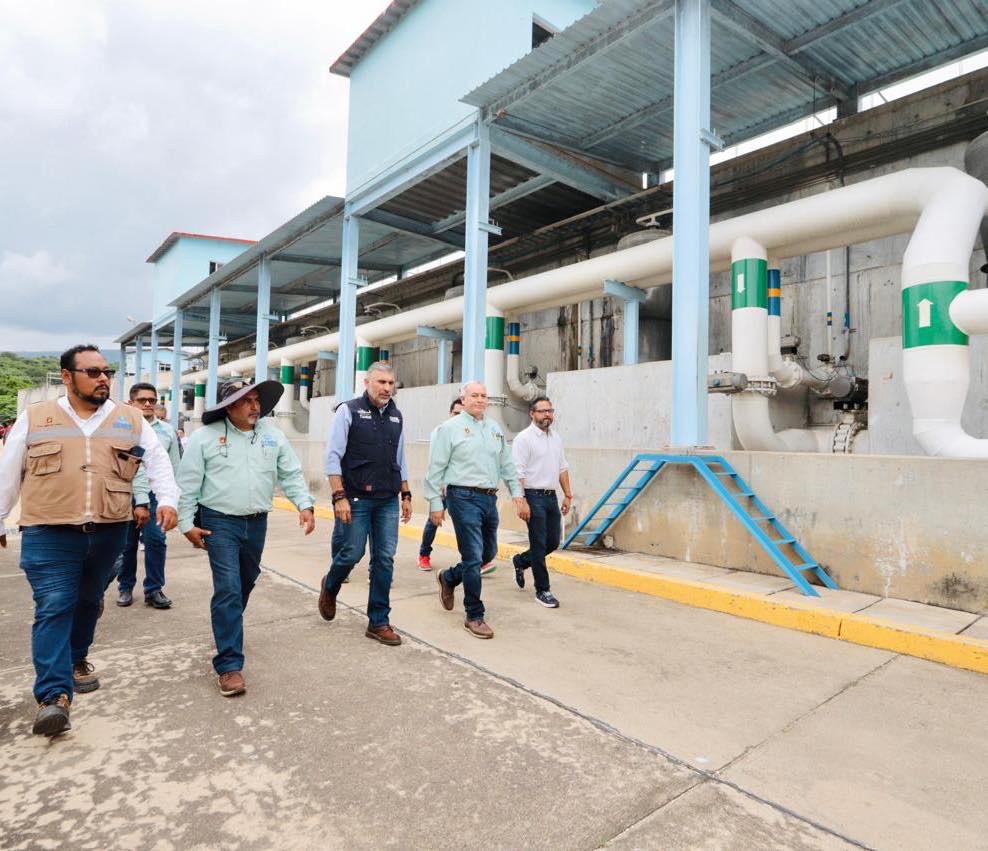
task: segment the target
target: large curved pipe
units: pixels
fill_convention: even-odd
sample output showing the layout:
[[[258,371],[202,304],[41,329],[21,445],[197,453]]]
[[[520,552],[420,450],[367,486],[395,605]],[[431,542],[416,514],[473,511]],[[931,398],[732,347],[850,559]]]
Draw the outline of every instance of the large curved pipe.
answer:
[[[710,225],[709,229],[711,270],[720,271],[729,267],[733,242],[742,236],[755,240],[779,259],[871,240],[909,231],[919,222],[902,263],[903,294],[918,285],[954,281],[966,289],[968,263],[977,230],[988,206],[988,187],[953,167],[937,167],[905,170]],[[487,291],[488,304],[508,314],[575,303],[600,294],[604,279],[618,280],[643,289],[671,281],[673,242],[671,236],[496,286]],[[967,338],[951,323],[960,336],[947,353],[937,345],[908,346],[903,353],[904,377],[914,416],[914,434],[929,454],[988,455],[987,444],[963,434],[959,422],[969,380]],[[419,324],[459,328],[464,314],[462,296],[360,325],[360,334],[371,343],[392,342],[413,337]],[[339,346],[337,332],[276,349],[272,354],[296,361]],[[245,358],[218,366],[220,375],[251,371],[254,358]],[[182,377],[187,382],[205,379],[205,370]]]

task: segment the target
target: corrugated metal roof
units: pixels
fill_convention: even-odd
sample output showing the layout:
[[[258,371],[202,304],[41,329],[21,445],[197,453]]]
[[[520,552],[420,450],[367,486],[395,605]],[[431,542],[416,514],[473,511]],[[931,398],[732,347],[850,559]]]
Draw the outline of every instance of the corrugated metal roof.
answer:
[[[711,59],[713,129],[733,143],[833,105],[856,89],[860,94],[988,46],[988,3],[981,0],[737,0],[712,0]],[[482,108],[494,123],[605,161],[645,171],[669,165],[672,155],[674,3],[663,0],[606,0],[602,5],[465,96],[463,102]]]
[[[394,0],[330,67],[331,73],[348,78],[353,68],[383,36],[395,28],[401,20],[420,0]]]
[[[237,243],[247,245],[253,245],[255,240],[217,236],[186,232],[176,232],[171,233],[155,250],[147,259],[146,262],[153,263],[159,259],[181,238],[197,239]]]

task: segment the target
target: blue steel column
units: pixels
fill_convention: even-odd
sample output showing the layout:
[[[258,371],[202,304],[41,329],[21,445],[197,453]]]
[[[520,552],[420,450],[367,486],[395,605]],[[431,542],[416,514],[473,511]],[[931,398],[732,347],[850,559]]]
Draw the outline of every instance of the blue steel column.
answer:
[[[207,375],[206,395],[205,404],[207,408],[216,405],[218,357],[221,309],[221,291],[218,287],[211,290],[210,294],[209,315]]]
[[[155,387],[156,393],[160,399],[160,394],[157,389],[158,365],[158,333],[156,328],[152,326],[150,341],[150,359],[149,380]]]
[[[468,147],[465,235],[464,282],[464,312],[462,358],[462,381],[484,380],[484,368],[486,329],[486,292],[487,282],[491,151],[488,125],[480,123],[477,140]]]
[[[143,340],[141,336],[137,336],[135,340],[134,371],[134,383],[138,383],[143,381],[142,368],[143,344]]]
[[[271,262],[269,257],[262,255],[259,260],[258,273],[256,320],[255,369],[254,382],[258,383],[268,379],[268,344],[270,321]]]
[[[118,399],[123,403],[126,398],[125,390],[126,378],[127,350],[126,344],[121,344],[119,352],[120,357],[118,374],[119,378]]]
[[[710,0],[677,0],[675,30],[674,149],[673,219],[674,223],[673,296],[673,377],[671,441],[674,446],[704,445],[707,441],[707,397],[709,294],[709,150],[702,136],[709,133],[710,109]]]
[[[356,295],[358,268],[359,234],[359,219],[346,212],[343,222],[341,257],[339,309],[338,350],[335,392],[337,403],[351,399],[354,394],[354,373],[356,349],[355,331],[356,323]]]
[[[181,382],[182,360],[183,310],[177,308],[173,328],[174,333],[172,367],[172,377],[170,423],[175,430],[179,427],[179,409],[182,399]]]

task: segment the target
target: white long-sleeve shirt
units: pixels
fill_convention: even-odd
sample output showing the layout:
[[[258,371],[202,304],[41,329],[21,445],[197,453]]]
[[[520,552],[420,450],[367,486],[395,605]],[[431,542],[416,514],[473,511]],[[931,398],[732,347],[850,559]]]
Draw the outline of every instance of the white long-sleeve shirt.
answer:
[[[26,410],[20,414],[6,437],[0,457],[0,534],[4,533],[3,521],[9,516],[18,501],[23,474],[28,430],[28,414]],[[144,450],[143,463],[159,505],[176,508],[179,494],[170,461],[157,435],[146,420],[142,420],[142,427],[139,444]],[[58,398],[58,403],[80,429],[86,437],[90,437],[118,405],[110,399],[86,420],[79,417],[65,396]]]

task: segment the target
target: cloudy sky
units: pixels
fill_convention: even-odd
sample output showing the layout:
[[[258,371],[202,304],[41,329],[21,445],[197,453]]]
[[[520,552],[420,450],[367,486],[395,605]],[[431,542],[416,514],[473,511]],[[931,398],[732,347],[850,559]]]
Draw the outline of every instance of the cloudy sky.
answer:
[[[31,0],[0,0],[0,305],[0,350],[59,350],[82,340],[106,344],[130,326],[125,317],[150,318],[152,267],[144,260],[174,230],[257,239],[326,194],[343,195],[348,82],[328,73],[329,65],[387,5],[387,0],[197,0]]]

